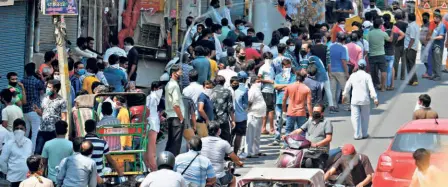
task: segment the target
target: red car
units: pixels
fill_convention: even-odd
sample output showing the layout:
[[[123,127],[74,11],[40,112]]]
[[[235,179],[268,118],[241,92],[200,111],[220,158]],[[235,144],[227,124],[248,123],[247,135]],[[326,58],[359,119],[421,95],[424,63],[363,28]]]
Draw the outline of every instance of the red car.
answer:
[[[419,148],[424,148],[429,150],[432,152],[431,159],[431,164],[436,166],[442,170],[446,170],[446,164],[442,164],[448,159],[447,154],[440,153],[442,149],[447,150],[448,136],[448,119],[430,119],[426,120],[417,120],[409,122],[402,126],[397,132],[393,140],[388,148],[384,153],[380,155],[375,173],[373,179],[373,187],[407,187],[409,186],[416,167],[412,155],[415,150]]]

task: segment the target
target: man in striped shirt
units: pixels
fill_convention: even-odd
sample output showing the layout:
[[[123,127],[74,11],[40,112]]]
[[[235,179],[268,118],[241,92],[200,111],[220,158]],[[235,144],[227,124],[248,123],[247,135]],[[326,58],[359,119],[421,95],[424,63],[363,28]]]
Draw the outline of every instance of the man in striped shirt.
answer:
[[[103,114],[103,118],[98,122],[97,127],[100,127],[106,125],[118,125],[122,123],[116,118],[117,117],[112,116],[113,111],[112,106],[113,105],[109,102],[104,102],[101,107],[101,113]],[[120,137],[118,136],[107,136],[103,138],[107,143],[108,143],[110,151],[112,151],[121,150],[121,146]]]
[[[96,163],[98,176],[102,177],[103,175],[102,171],[103,167],[103,156],[105,156],[107,160],[107,161],[112,167],[116,172],[117,170],[119,177],[123,176],[123,172],[122,168],[119,168],[118,165],[109,153],[109,148],[108,143],[104,140],[99,138],[96,133],[96,129],[97,123],[93,120],[87,120],[85,123],[85,129],[86,133],[85,140],[87,140],[91,141],[94,147],[93,152],[91,157]]]

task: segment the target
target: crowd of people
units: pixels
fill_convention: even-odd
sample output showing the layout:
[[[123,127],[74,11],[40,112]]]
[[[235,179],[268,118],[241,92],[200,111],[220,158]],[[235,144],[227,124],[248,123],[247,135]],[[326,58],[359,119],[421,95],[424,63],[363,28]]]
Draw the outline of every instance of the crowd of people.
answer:
[[[231,1],[226,0],[226,7],[220,8],[218,0],[211,0],[211,16],[202,23],[197,23],[192,16],[185,21],[190,30],[185,34],[186,40],[180,60],[169,63],[159,81],[152,81],[145,104],[148,111],[147,126],[148,143],[144,157],[145,165],[151,173],[142,182],[141,186],[171,186],[209,186],[215,184],[236,186],[236,179],[231,172],[225,170],[226,158],[243,167],[242,160],[267,156],[260,150],[261,134],[272,134],[276,139],[269,146],[280,146],[285,135],[302,134],[312,142],[311,146],[329,148],[333,135],[333,124],[324,115],[327,106],[330,113],[337,113],[341,110],[351,111],[351,121],[354,131],[353,139],[357,140],[369,138],[368,128],[372,99],[375,106],[379,105],[377,91],[381,92],[394,90],[399,71],[401,80],[405,80],[407,73],[410,78],[408,84],[418,86],[418,79],[414,70],[419,43],[421,46],[421,59],[427,70],[422,77],[437,81],[441,80],[442,59],[446,29],[439,10],[433,13],[434,20],[429,22],[429,13],[423,13],[423,26],[416,24],[416,14],[402,12],[397,2],[392,3],[391,10],[382,12],[373,0],[367,5],[358,4],[345,0],[324,4],[320,1],[314,0],[308,4],[278,2],[278,10],[292,26],[274,30],[269,41],[265,41],[265,33],[256,31],[249,22],[238,19],[232,21],[228,13],[232,5]],[[2,113],[2,125],[0,129],[0,168],[12,186],[86,186],[93,187],[101,184],[107,166],[117,171],[120,181],[125,181],[123,165],[112,158],[109,152],[132,149],[135,145],[132,136],[112,137],[98,136],[97,129],[104,125],[132,123],[127,98],[119,95],[98,97],[94,109],[98,118],[82,121],[86,136],[67,139],[74,132],[68,132],[67,118],[72,118],[67,109],[68,102],[76,109],[78,96],[88,94],[100,94],[116,92],[144,92],[136,88],[138,53],[132,38],[124,38],[124,48],[120,48],[118,38],[110,38],[110,47],[103,54],[94,50],[94,39],[80,37],[70,52],[69,65],[71,89],[71,100],[64,100],[61,95],[60,71],[56,54],[52,51],[45,53],[45,62],[37,68],[33,62],[25,65],[25,76],[20,81],[17,72],[7,73],[8,87],[1,91]],[[348,143],[343,149],[343,154],[355,158],[357,154],[362,164],[355,167],[364,175],[354,177],[346,183],[355,186],[370,186],[373,170],[367,156],[356,153],[354,146]],[[427,95],[420,95],[413,119],[438,118],[438,114],[430,108],[431,98]],[[159,135],[164,133],[168,136],[165,151],[156,156],[157,142]],[[346,30],[345,22],[350,15],[361,15],[363,22],[352,22],[352,30]],[[347,167],[348,162],[341,160],[326,175],[331,175],[339,167]],[[183,138],[188,142],[188,150],[181,150]]]

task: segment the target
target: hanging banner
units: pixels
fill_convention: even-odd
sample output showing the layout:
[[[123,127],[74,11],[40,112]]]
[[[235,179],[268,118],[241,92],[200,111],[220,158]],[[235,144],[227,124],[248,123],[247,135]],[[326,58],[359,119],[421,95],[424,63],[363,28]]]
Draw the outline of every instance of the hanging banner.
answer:
[[[42,0],[41,3],[42,13],[45,15],[78,15],[78,10],[76,2],[76,0]]]
[[[164,0],[141,0],[141,9],[144,10],[150,11],[153,14],[158,11],[163,10],[164,6]]]
[[[14,0],[0,0],[0,6],[10,6],[14,5]]]

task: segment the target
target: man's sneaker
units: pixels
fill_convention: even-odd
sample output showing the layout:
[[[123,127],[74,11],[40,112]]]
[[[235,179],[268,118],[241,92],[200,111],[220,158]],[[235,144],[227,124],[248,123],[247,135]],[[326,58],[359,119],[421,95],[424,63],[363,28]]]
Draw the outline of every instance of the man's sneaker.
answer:
[[[330,107],[330,114],[333,114],[339,112],[337,108],[335,107]]]
[[[271,146],[279,146],[280,144],[281,143],[277,140],[274,140],[273,142],[268,145]]]
[[[241,159],[246,159],[248,155],[246,154],[248,153],[243,152],[241,153],[237,156]]]
[[[431,77],[431,80],[436,81],[440,81],[441,79],[442,78],[438,76],[436,77],[432,76],[434,77]]]
[[[416,81],[410,84],[412,86],[417,86],[419,83]]]

